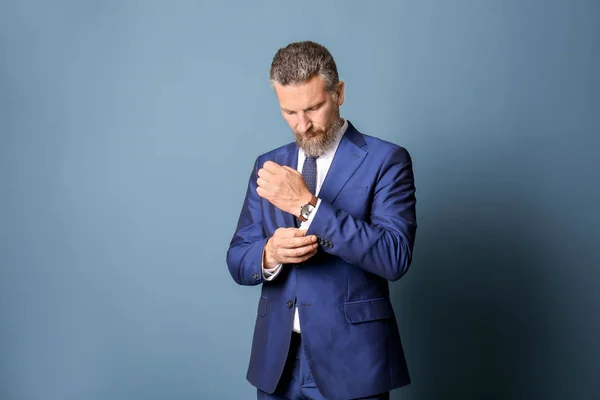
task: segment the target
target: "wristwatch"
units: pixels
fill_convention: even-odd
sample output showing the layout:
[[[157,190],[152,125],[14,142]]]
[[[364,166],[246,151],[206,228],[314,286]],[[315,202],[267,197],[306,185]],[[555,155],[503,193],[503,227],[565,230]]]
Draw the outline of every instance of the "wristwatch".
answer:
[[[317,204],[317,197],[313,195],[309,203],[305,204],[306,205],[301,206],[300,213],[298,217],[299,220],[303,222],[307,221],[309,217],[314,210]]]

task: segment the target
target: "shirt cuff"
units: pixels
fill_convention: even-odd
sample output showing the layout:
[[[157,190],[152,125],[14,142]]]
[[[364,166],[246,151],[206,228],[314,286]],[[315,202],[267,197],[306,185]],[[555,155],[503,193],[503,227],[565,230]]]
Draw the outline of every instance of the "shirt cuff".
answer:
[[[263,279],[270,281],[274,279],[280,272],[283,264],[279,264],[274,267],[269,269],[264,267],[264,265],[263,264],[262,269]]]

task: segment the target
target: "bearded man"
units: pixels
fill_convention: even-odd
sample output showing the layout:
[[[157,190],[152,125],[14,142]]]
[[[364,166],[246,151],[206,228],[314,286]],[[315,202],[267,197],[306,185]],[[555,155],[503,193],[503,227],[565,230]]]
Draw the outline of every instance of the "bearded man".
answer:
[[[292,43],[276,52],[270,68],[270,81],[278,100],[283,117],[293,132],[296,141],[257,157],[236,228],[227,253],[227,264],[232,277],[239,285],[263,285],[258,307],[247,378],[257,389],[257,399],[389,399],[389,391],[408,384],[410,380],[394,312],[389,297],[389,281],[396,281],[406,273],[411,262],[416,230],[416,199],[411,157],[405,148],[359,132],[350,122],[340,116],[340,107],[344,101],[344,83],[339,80],[336,63],[328,50],[320,44],[308,41]]]

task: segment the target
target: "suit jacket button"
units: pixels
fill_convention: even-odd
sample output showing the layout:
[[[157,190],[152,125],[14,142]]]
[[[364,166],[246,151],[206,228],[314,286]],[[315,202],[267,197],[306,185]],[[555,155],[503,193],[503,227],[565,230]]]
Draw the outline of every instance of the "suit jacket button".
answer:
[[[333,243],[332,242],[328,242],[328,246],[329,248],[333,248]]]
[[[293,304],[294,303],[290,300],[288,300],[287,303],[286,302],[288,308],[292,308]]]

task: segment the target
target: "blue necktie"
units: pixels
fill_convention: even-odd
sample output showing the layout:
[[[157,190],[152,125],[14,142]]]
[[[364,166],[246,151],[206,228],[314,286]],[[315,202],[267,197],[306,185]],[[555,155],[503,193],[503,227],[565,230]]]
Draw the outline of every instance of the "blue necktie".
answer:
[[[316,162],[317,157],[311,157],[307,156],[305,159],[302,170],[302,175],[309,190],[312,194],[316,194],[316,177],[317,173]],[[300,227],[301,221],[297,218],[295,218],[296,227]]]
[[[310,192],[316,195],[316,182],[317,170],[316,161],[317,157],[312,157],[306,156],[302,170],[302,175]]]

